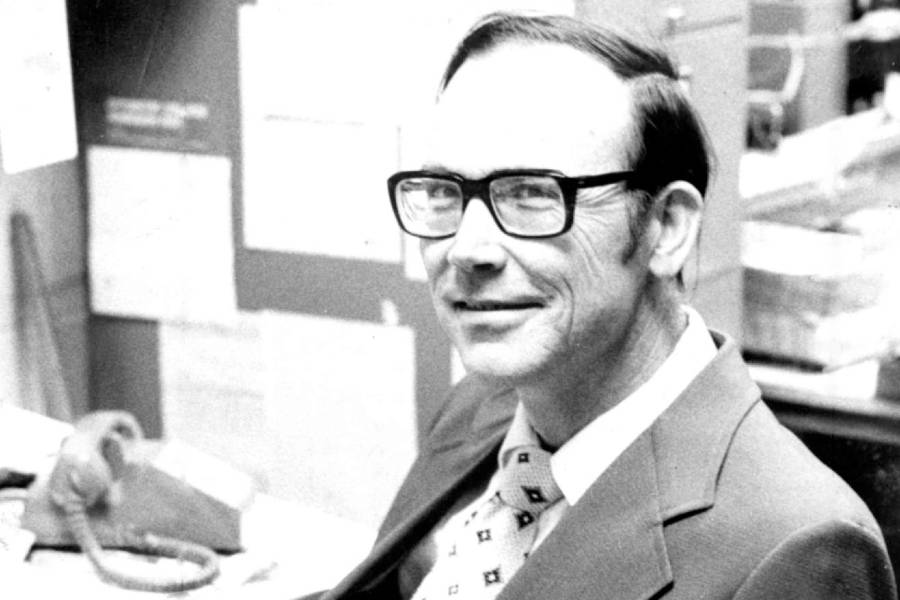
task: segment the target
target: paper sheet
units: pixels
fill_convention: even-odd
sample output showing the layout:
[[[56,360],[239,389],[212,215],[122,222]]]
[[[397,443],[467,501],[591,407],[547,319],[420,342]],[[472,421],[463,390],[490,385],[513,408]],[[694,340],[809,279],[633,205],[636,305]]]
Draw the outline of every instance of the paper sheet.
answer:
[[[53,466],[61,441],[72,432],[72,425],[28,410],[0,403],[0,466],[28,473],[41,473]]]
[[[78,155],[65,0],[0,0],[0,81],[4,82],[0,96],[0,150],[3,168],[8,173],[14,173],[73,158]]]
[[[440,17],[440,12],[424,9],[409,1],[395,0],[374,3],[363,0],[312,0],[301,3],[288,1],[270,2],[242,9],[241,40],[243,110],[266,115],[290,116],[329,121],[380,122],[397,123],[410,108],[434,95],[439,78],[439,59],[434,37]]]
[[[230,161],[223,157],[171,153],[136,149],[94,146],[88,150],[89,223],[91,235],[89,253],[92,310],[97,313],[128,317],[180,321],[211,321],[232,319],[236,311],[236,297],[234,284]]]
[[[263,492],[268,490],[269,475],[267,469],[273,450],[268,429],[264,395],[265,371],[258,321],[256,314],[242,313],[231,323],[161,323],[159,327],[159,354],[162,414],[166,437],[183,441],[227,461],[251,475]]]
[[[244,243],[246,247],[285,252],[315,254],[398,263],[401,257],[401,234],[394,221],[386,191],[386,177],[397,169],[397,129],[389,126],[346,123],[331,123],[273,118],[262,121],[245,138],[244,183]]]
[[[223,459],[250,474],[267,494],[311,506],[375,529],[414,456],[416,436],[415,395],[415,345],[411,328],[283,313],[264,312],[243,315],[231,324],[162,324],[160,328],[160,356],[165,436],[183,441]],[[366,457],[367,465],[361,468],[360,457]]]
[[[404,262],[399,231],[391,215],[384,180],[400,167],[413,167],[421,150],[420,129],[434,100],[443,67],[458,40],[476,18],[493,10],[510,9],[573,13],[573,0],[464,0],[425,3],[401,0],[374,3],[363,0],[313,0],[301,3],[271,0],[240,7],[240,41],[244,166],[244,245],[251,248],[397,263]]]
[[[265,313],[261,321],[267,374],[266,399],[272,438],[278,449],[272,460],[271,494],[331,510],[339,516],[376,528],[414,458],[416,445],[414,334],[410,328],[279,313]]]
[[[393,223],[383,181],[398,167],[398,131],[391,118],[383,118],[387,81],[376,81],[384,72],[383,64],[391,64],[392,46],[383,42],[390,34],[373,23],[383,24],[391,10],[377,4],[343,0],[336,2],[313,1],[308,3],[277,2],[240,6],[239,24],[243,154],[243,241],[245,248],[397,263],[401,262],[400,234]],[[351,8],[355,18],[345,18]]]
[[[263,113],[326,120],[400,123],[434,98],[443,68],[457,42],[476,19],[493,11],[508,10],[570,14],[574,12],[574,0],[447,0],[424,2],[409,0],[310,0],[300,3],[289,0],[267,0],[244,12],[253,13],[241,29],[243,72],[254,79],[244,92],[264,104]]]

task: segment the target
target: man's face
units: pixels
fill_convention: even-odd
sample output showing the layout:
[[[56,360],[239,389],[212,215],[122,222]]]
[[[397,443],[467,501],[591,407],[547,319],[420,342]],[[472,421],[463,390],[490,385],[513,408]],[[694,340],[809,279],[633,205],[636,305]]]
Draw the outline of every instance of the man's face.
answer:
[[[458,350],[467,370],[523,382],[554,374],[572,374],[595,365],[612,365],[635,326],[647,271],[641,252],[627,262],[629,204],[636,201],[617,186],[580,190],[572,230],[558,237],[547,239],[518,239],[502,234],[479,197],[470,201],[457,234],[446,240],[423,240],[421,248],[438,318]],[[625,83],[598,61],[574,49],[559,45],[510,43],[464,62],[438,103],[428,168],[446,169],[475,180],[501,168],[551,168],[569,176],[589,175],[627,169],[632,127],[630,93]]]

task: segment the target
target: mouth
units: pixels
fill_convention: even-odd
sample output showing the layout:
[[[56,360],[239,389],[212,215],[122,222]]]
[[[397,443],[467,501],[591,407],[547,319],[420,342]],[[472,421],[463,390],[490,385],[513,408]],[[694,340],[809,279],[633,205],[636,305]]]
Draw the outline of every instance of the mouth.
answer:
[[[525,310],[539,308],[543,306],[540,302],[530,300],[518,301],[475,300],[458,300],[451,303],[454,310],[461,311],[483,312],[512,311]]]

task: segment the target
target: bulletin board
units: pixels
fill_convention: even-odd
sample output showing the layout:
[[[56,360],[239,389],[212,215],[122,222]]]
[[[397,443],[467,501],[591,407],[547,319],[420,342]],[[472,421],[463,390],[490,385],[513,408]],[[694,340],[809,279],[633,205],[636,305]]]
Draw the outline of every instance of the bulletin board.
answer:
[[[91,387],[94,407],[128,408],[138,415],[151,435],[162,433],[160,409],[164,365],[159,364],[161,323],[227,322],[239,315],[263,310],[409,327],[415,332],[415,396],[439,400],[450,384],[450,347],[435,325],[425,282],[407,276],[401,234],[389,220],[390,212],[380,180],[397,167],[399,126],[383,121],[370,124],[344,116],[320,123],[313,112],[298,121],[288,109],[270,119],[261,159],[261,176],[281,182],[304,174],[303,162],[272,150],[272,143],[290,143],[295,129],[303,140],[317,135],[320,143],[306,157],[314,160],[329,143],[333,148],[331,159],[351,152],[356,165],[383,157],[370,168],[366,189],[378,196],[363,217],[338,227],[328,219],[348,210],[319,211],[316,222],[296,233],[307,245],[299,244],[271,208],[288,199],[275,196],[263,210],[247,211],[246,196],[241,81],[240,14],[262,10],[259,4],[205,0],[175,3],[160,1],[127,0],[115,3],[73,2],[70,12],[80,122],[88,196],[89,266],[91,305]],[[375,241],[367,240],[364,225],[381,215],[381,228]],[[325,160],[305,171],[329,167]],[[318,178],[303,179],[312,188]],[[277,53],[302,51],[276,48]],[[297,105],[296,96],[284,105]]]
[[[150,437],[162,433],[159,323],[171,319],[184,320],[233,312],[236,301],[233,261],[234,153],[240,143],[237,52],[237,0],[195,0],[174,3],[163,0],[121,0],[104,3],[68,0],[68,18],[87,209],[89,294],[90,395],[92,408],[123,408],[135,412]]]
[[[404,237],[393,222],[384,182],[391,172],[416,163],[426,108],[432,103],[443,64],[462,33],[478,15],[501,8],[531,8],[573,13],[572,0],[430,2],[335,0],[249,2],[133,0],[99,4],[72,0],[70,15],[79,113],[89,202],[92,362],[91,386],[95,405],[132,408],[152,434],[162,429],[159,407],[163,366],[146,351],[160,348],[160,323],[226,322],[246,313],[292,314],[410,329],[413,339],[415,413],[419,431],[428,424],[455,375],[450,344],[437,325],[415,242]]]

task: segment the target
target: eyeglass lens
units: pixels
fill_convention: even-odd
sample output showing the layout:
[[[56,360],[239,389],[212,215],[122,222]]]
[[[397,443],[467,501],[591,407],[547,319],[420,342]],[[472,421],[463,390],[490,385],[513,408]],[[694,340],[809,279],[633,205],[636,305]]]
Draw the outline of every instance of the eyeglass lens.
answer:
[[[493,212],[504,230],[515,235],[551,235],[564,229],[566,218],[565,204],[563,193],[557,181],[551,177],[536,175],[514,175],[491,180],[489,187],[489,200],[493,206]],[[406,230],[415,235],[435,237],[454,234],[460,225],[463,214],[463,194],[460,184],[454,180],[426,177],[412,177],[400,181],[394,190],[400,216]]]

